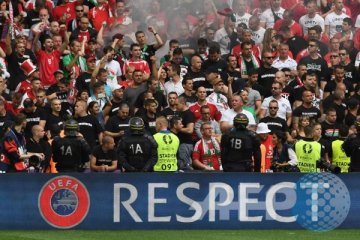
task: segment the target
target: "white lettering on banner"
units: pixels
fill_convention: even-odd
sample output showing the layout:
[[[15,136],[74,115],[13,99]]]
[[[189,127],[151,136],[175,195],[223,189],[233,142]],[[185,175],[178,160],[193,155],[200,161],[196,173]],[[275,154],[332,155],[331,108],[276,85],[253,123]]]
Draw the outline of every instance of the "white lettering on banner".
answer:
[[[226,206],[232,203],[232,202],[234,198],[234,193],[230,185],[223,183],[217,182],[219,183],[210,183],[209,186],[209,221],[211,222],[215,222],[216,199],[216,190],[217,188],[222,189],[226,192],[226,197],[224,201],[218,203],[218,206]]]
[[[245,184],[240,184],[239,189],[239,199],[240,197],[239,204],[239,221],[254,222],[261,222],[263,217],[261,216],[254,216],[252,217],[248,216],[247,205],[250,204],[258,204],[258,199],[254,198],[248,198],[248,193],[247,189],[260,189],[261,187],[259,183],[243,183]]]
[[[190,188],[200,190],[200,186],[198,183],[194,182],[188,182],[180,185],[177,189],[176,194],[179,200],[184,203],[188,205],[193,209],[195,210],[195,212],[193,216],[189,217],[184,217],[180,215],[176,214],[176,220],[179,222],[185,223],[189,223],[197,221],[201,219],[202,215],[203,212],[202,207],[198,202],[193,200],[194,199],[189,198],[185,195],[184,194],[184,190]]]
[[[188,206],[189,211],[194,212],[192,216],[184,216],[179,214],[184,212],[175,213],[176,222],[189,223],[203,220],[206,213],[208,213],[208,221],[213,222],[221,220],[230,220],[230,211],[238,211],[238,220],[241,222],[261,222],[265,220],[274,220],[285,223],[295,222],[297,219],[297,215],[293,216],[281,216],[276,212],[282,210],[290,210],[296,205],[296,183],[288,182],[281,182],[270,187],[265,194],[265,201],[260,201],[255,196],[259,195],[264,186],[259,183],[239,183],[238,188],[238,201],[234,200],[234,189],[229,184],[221,182],[210,182],[208,188],[208,195],[203,199],[197,201],[184,194],[191,189],[201,191],[200,184],[195,182],[185,182],[176,187],[176,196],[178,200]],[[126,211],[135,222],[143,222],[135,207],[135,203],[138,199],[138,190],[134,185],[126,183],[115,183],[114,190],[113,222],[121,222],[121,215]],[[155,193],[157,189],[169,189],[169,183],[148,183],[148,211],[146,212],[148,222],[170,222],[173,216],[156,216],[156,210],[155,205],[167,206],[168,202],[168,198],[156,198]],[[127,199],[122,199],[121,191],[127,190],[131,195]],[[281,202],[276,201],[277,194],[285,195],[285,199]],[[259,210],[263,211],[263,215],[254,216],[254,214],[250,214],[251,210],[259,212]],[[248,194],[251,194],[251,199]],[[218,212],[218,218],[216,212]]]
[[[136,222],[143,222],[139,216],[136,212],[132,207],[131,204],[136,200],[138,196],[138,192],[136,188],[133,185],[125,183],[118,183],[114,184],[114,210],[113,221],[116,222],[120,222],[120,218],[121,212],[120,213],[121,207],[120,209],[121,203],[127,211],[134,220]],[[126,189],[130,192],[130,198],[125,201],[121,201],[120,203],[121,197],[120,192],[121,188]]]
[[[278,215],[275,210],[274,203],[276,193],[278,193],[280,189],[287,188],[292,189],[296,189],[296,184],[291,182],[283,182],[272,186],[268,191],[266,195],[266,206],[267,212],[274,220],[285,223],[295,222],[296,220],[296,216],[285,217],[283,216]],[[295,206],[295,201],[294,204]]]
[[[148,196],[148,221],[151,222],[170,222],[171,218],[171,216],[161,217],[156,217],[155,214],[155,204],[165,204],[167,203],[167,199],[163,198],[155,198],[155,188],[168,188],[168,183],[149,183],[148,186],[149,191]]]

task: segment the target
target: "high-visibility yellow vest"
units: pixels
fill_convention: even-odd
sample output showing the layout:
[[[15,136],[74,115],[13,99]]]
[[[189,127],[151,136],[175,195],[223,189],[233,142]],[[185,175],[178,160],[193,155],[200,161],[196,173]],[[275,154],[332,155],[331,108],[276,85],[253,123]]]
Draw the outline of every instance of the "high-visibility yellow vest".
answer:
[[[154,135],[154,138],[158,145],[158,158],[157,162],[154,167],[154,171],[163,171],[174,172],[178,170],[177,159],[177,154],[179,147],[179,141],[178,137],[174,134],[170,132],[159,132]]]
[[[298,166],[301,172],[316,172],[317,170],[316,165],[316,161],[320,159],[321,157],[321,144],[315,141],[309,141],[299,140],[295,145],[295,152],[298,159]]]
[[[341,172],[348,172],[348,171],[350,164],[350,157],[347,157],[347,156],[342,147],[342,145],[344,142],[344,140],[336,140],[332,142],[332,164],[333,164],[341,168]]]

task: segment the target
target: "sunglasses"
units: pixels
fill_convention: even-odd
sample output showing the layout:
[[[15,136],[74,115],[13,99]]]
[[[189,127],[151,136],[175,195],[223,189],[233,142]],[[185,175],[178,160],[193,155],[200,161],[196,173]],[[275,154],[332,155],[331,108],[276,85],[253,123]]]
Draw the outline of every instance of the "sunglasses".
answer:
[[[275,109],[275,110],[279,108],[277,107],[269,107],[269,109]]]

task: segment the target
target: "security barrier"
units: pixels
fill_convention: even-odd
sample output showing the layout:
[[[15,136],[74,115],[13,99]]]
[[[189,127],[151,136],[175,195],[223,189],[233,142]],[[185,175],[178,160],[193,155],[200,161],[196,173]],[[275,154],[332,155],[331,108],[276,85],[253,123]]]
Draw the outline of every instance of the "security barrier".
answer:
[[[166,174],[156,173],[140,174],[142,173],[126,174],[92,173],[84,174],[51,175],[47,174],[0,174],[0,229],[7,229],[159,229],[297,229],[304,228],[317,231],[324,231],[339,228],[360,228],[360,189],[358,181],[360,174],[353,173],[336,175],[328,173],[300,174],[295,173],[283,174],[229,173],[172,173]]]

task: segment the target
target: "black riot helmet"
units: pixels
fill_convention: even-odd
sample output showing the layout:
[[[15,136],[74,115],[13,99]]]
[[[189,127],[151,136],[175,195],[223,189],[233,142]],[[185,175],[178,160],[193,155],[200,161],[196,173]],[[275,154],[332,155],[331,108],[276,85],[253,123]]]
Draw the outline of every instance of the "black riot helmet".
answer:
[[[236,115],[233,120],[233,124],[236,129],[246,129],[247,125],[248,125],[249,121],[248,117],[244,114],[242,113],[240,113]]]
[[[144,122],[141,118],[137,117],[134,117],[130,119],[129,124],[129,128],[131,133],[134,134],[140,135],[144,134]]]
[[[77,121],[73,119],[69,119],[71,120],[67,120],[65,123],[64,129],[66,137],[67,136],[77,136],[77,135],[79,131],[79,125]]]

